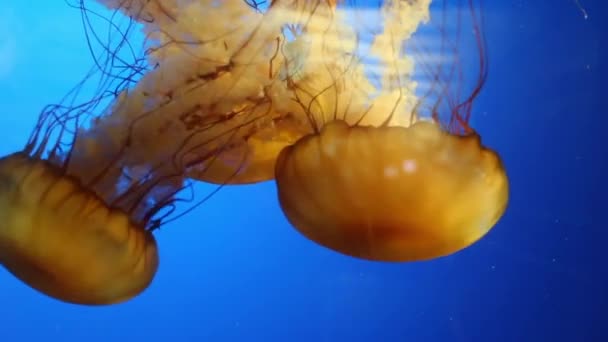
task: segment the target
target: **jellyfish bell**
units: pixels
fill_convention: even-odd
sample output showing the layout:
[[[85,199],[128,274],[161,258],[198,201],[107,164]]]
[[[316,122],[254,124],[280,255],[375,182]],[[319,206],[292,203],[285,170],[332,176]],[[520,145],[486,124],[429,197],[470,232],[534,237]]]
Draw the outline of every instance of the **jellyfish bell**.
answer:
[[[173,210],[178,193],[186,187],[182,170],[163,160],[149,160],[147,164],[129,165],[125,163],[131,150],[144,147],[129,147],[129,135],[125,141],[107,131],[105,136],[92,129],[100,114],[93,114],[107,93],[103,91],[84,105],[67,105],[49,106],[42,112],[24,150],[0,158],[0,264],[24,283],[49,296],[70,303],[89,305],[107,305],[126,301],[140,294],[151,284],[159,264],[158,246],[152,233]],[[121,123],[127,127],[134,124],[125,118]]]
[[[157,247],[154,237],[124,211],[109,206],[106,201],[59,167],[47,161],[19,152],[0,159],[0,215],[2,219],[0,226],[0,262],[7,270],[32,287],[52,297],[68,302],[93,305],[117,303],[129,299],[144,290],[150,283],[156,272],[158,261]]]
[[[371,260],[390,261],[409,261],[430,259],[451,254],[470,245],[482,237],[498,220],[505,209],[507,197],[507,179],[497,154],[481,145],[477,135],[462,137],[443,132],[436,124],[420,121],[409,127],[373,127],[349,126],[342,121],[333,121],[324,126],[319,134],[306,137],[281,152],[276,167],[279,200],[288,219],[303,235],[320,244],[348,255]]]

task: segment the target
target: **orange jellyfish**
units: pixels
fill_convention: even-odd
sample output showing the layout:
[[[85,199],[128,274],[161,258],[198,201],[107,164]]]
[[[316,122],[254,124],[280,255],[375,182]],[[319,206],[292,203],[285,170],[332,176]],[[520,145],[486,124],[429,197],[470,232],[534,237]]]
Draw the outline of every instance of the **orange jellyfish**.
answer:
[[[379,125],[350,124],[342,117],[322,121],[314,120],[315,133],[298,140],[295,144],[282,150],[276,164],[276,178],[280,203],[289,221],[305,236],[321,245],[350,256],[379,261],[409,261],[426,260],[448,255],[468,247],[486,234],[504,213],[508,198],[508,182],[505,170],[497,153],[481,145],[481,139],[468,124],[472,103],[483,85],[486,71],[483,40],[474,12],[470,13],[481,58],[481,73],[471,94],[460,102],[452,82],[456,82],[455,67],[448,63],[448,72],[433,67],[423,59],[433,56],[421,54],[422,60],[415,61],[426,70],[432,81],[427,93],[411,108],[400,108],[396,101],[394,110],[385,112],[387,120]],[[407,82],[400,84],[397,66],[404,65],[409,58],[402,48],[407,47],[411,32],[406,27],[419,15],[425,15],[429,1],[385,2],[384,30],[375,37],[373,48],[380,57],[384,75],[382,91],[407,87]],[[458,42],[445,37],[441,42],[449,47],[451,54],[458,54]],[[392,125],[389,119],[405,114],[411,121],[405,125]],[[456,62],[459,56],[448,55],[439,63]],[[430,114],[427,120],[422,116],[423,108],[429,102]],[[470,0],[467,4],[474,11],[473,4]]]

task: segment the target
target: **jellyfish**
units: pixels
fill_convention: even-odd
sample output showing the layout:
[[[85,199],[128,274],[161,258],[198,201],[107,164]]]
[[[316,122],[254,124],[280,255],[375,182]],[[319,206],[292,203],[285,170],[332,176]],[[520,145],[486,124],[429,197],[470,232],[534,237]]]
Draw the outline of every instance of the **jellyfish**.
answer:
[[[470,95],[461,100],[457,85],[460,79],[458,46],[440,26],[439,54],[425,44],[413,44],[416,31],[430,19],[430,0],[384,1],[375,7],[337,1],[274,0],[266,8],[252,1],[218,1],[97,0],[118,13],[105,18],[112,34],[100,35],[90,23],[94,17],[84,1],[79,2],[90,44],[101,43],[102,47],[93,53],[94,68],[62,102],[44,109],[24,149],[0,159],[0,263],[23,282],[45,294],[67,302],[94,305],[112,304],[128,300],[146,290],[156,274],[159,258],[153,231],[189,211],[176,212],[178,203],[193,200],[192,181],[201,181],[222,186],[276,180],[280,208],[297,231],[316,243],[346,255],[377,261],[407,261],[426,260],[455,253],[479,240],[501,217],[507,205],[508,180],[497,153],[482,145],[480,136],[468,125],[472,105],[485,79],[483,40],[475,19],[473,26],[480,53],[481,74]],[[140,51],[127,39],[139,30],[145,38]],[[417,65],[428,78],[426,86],[413,79]],[[83,89],[96,89],[94,97],[83,100]],[[406,53],[405,46],[418,52],[421,62]],[[367,27],[364,23],[380,23],[380,27]]]
[[[0,160],[0,212],[2,216],[0,227],[0,262],[7,270],[32,287],[47,295],[71,303],[94,305],[118,303],[137,295],[149,285],[156,271],[158,263],[157,245],[154,238],[141,222],[134,221],[127,212],[109,205],[107,201],[78,180],[75,176],[65,172],[65,165],[38,158],[28,149],[5,157]]]
[[[127,40],[125,36],[118,41],[108,41],[100,53],[95,55],[95,65],[79,84],[70,91],[60,103],[47,106],[41,113],[24,149],[0,158],[0,264],[24,283],[46,295],[65,302],[86,305],[108,305],[127,301],[143,292],[152,282],[159,264],[158,247],[153,233],[175,209],[174,202],[182,200],[176,195],[188,187],[184,179],[184,167],[178,159],[180,154],[176,150],[174,159],[164,159],[164,155],[149,158],[137,164],[130,163],[131,156],[147,147],[131,143],[141,131],[135,129],[138,122],[146,118],[146,113],[140,112],[133,116],[112,114],[120,100],[127,94],[136,76],[145,68],[136,60],[127,62],[120,53]],[[131,25],[119,27],[110,21],[110,28],[128,34]],[[87,87],[94,90],[92,96],[86,92]],[[105,130],[96,129],[104,121]],[[84,18],[90,12],[82,7]],[[151,121],[162,119],[152,116]]]
[[[147,62],[156,68],[145,73],[131,91],[117,100],[111,114],[98,121],[93,129],[103,134],[117,126],[114,117],[147,115],[129,130],[131,144],[150,147],[129,155],[128,165],[144,164],[149,158],[170,159],[178,149],[186,178],[223,185],[234,185],[276,180],[280,208],[297,231],[318,244],[350,256],[379,261],[418,261],[453,254],[480,239],[494,226],[505,211],[508,200],[508,177],[497,153],[481,144],[481,137],[470,125],[472,106],[485,81],[487,70],[483,37],[474,0],[439,0],[432,15],[430,0],[402,1],[380,1],[376,4],[334,1],[274,0],[265,8],[253,2],[229,2],[218,5],[213,1],[122,1],[102,0],[103,4],[139,22],[147,39]],[[465,23],[471,23],[473,46],[466,46],[478,52],[480,72],[470,93],[463,96],[462,55],[460,41]],[[418,36],[427,29],[435,32],[435,36]],[[153,143],[160,136],[168,137],[162,145]],[[449,11],[457,14],[449,23]],[[417,72],[423,80],[414,79]]]
[[[483,237],[498,221],[505,211],[508,200],[508,179],[498,153],[482,145],[480,135],[469,126],[472,103],[482,88],[486,75],[485,54],[482,36],[472,1],[465,3],[472,12],[472,23],[480,59],[480,73],[471,93],[461,100],[453,82],[457,82],[454,72],[458,58],[458,42],[443,36],[442,43],[449,47],[450,53],[438,53],[442,59],[435,68],[423,59],[433,57],[426,53],[419,63],[432,80],[428,89],[413,107],[399,106],[412,82],[403,66],[410,60],[403,47],[410,47],[415,51],[419,46],[409,40],[416,26],[407,24],[424,21],[429,14],[430,1],[399,1],[384,3],[382,18],[384,26],[374,38],[371,48],[382,63],[380,92],[386,94],[398,88],[400,95],[394,109],[385,111],[386,121],[376,124],[349,123],[341,117],[319,122],[315,119],[314,132],[281,150],[276,162],[275,173],[280,204],[289,221],[299,232],[316,243],[349,256],[370,260],[396,262],[428,260],[453,254],[471,245]],[[410,118],[409,122],[394,123],[389,120],[402,114]],[[429,103],[430,114],[425,117],[423,107]],[[378,104],[377,99],[371,101],[371,109]],[[440,65],[447,65],[447,73]],[[381,97],[383,103],[392,103]]]
[[[86,136],[86,131],[78,125],[86,113],[52,107],[41,114],[30,140],[24,149],[0,159],[0,262],[7,270],[32,287],[47,295],[71,303],[97,305],[118,303],[131,298],[147,288],[156,273],[158,262],[157,246],[151,231],[151,216],[169,199],[167,193],[161,196],[163,192],[180,186],[162,179],[168,174],[149,171],[145,176],[130,178],[125,175],[119,161],[115,163],[91,155],[85,156],[78,150],[71,148],[80,133]]]

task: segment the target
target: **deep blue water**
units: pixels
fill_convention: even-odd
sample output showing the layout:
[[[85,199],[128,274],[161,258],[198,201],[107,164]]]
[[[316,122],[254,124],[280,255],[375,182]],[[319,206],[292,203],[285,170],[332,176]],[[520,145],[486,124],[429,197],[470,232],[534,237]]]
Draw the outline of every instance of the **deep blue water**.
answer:
[[[575,0],[487,1],[485,6],[486,32],[490,57],[489,81],[475,107],[475,124],[485,143],[500,151],[511,180],[510,205],[503,219],[482,241],[459,253],[430,262],[403,264],[372,263],[341,256],[310,243],[295,232],[280,213],[273,183],[225,189],[186,217],[157,232],[162,258],[159,274],[147,292],[128,303],[109,307],[83,307],[62,303],[39,294],[0,269],[0,341],[12,341],[412,341],[608,341],[608,269],[604,263],[608,249],[608,234],[604,220],[608,208],[606,120],[607,41],[605,17],[607,6],[602,0],[579,0],[589,16],[586,20]],[[42,106],[57,100],[83,76],[91,61],[83,38],[79,12],[59,1],[33,7],[33,2],[13,2],[0,4],[0,154],[6,154],[22,147]]]

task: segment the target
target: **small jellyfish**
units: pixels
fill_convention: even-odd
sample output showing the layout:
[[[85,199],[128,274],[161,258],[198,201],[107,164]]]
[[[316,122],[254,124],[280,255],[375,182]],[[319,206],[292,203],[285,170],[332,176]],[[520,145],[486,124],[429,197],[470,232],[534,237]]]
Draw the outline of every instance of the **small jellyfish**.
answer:
[[[324,126],[318,134],[306,137],[281,152],[276,167],[276,176],[280,203],[289,220],[303,235],[320,244],[348,255],[371,260],[392,261],[407,261],[424,260],[452,254],[470,245],[486,234],[502,215],[505,209],[508,195],[508,184],[504,169],[496,153],[482,146],[479,137],[474,134],[464,137],[448,134],[433,123],[421,121],[409,127],[351,127],[340,121],[333,121]]]
[[[67,174],[63,166],[36,157],[27,150],[0,159],[0,255],[0,263],[11,273],[32,287],[52,297],[68,302],[91,305],[112,304],[126,300],[140,293],[150,284],[157,270],[158,262],[157,246],[154,238],[141,222],[134,221],[127,212],[112,206],[73,175]]]
[[[163,178],[168,174],[151,170],[140,176],[126,176],[120,162],[121,152],[107,158],[101,155],[90,154],[86,155],[75,147],[81,133],[84,138],[87,132],[77,121],[85,115],[53,108],[43,113],[29,143],[23,150],[0,158],[0,264],[25,283],[47,295],[71,303],[94,305],[111,304],[125,301],[140,293],[151,283],[158,267],[158,254],[156,242],[151,232],[153,228],[152,216],[172,200],[171,194],[182,186],[178,179],[173,183]],[[72,128],[78,132],[69,138]]]

